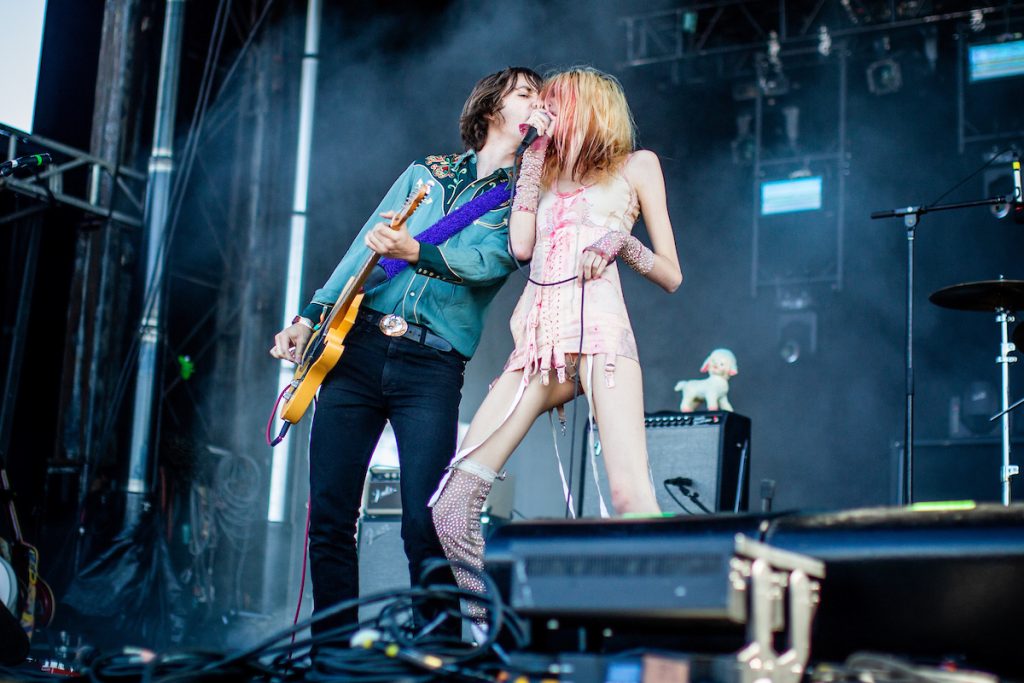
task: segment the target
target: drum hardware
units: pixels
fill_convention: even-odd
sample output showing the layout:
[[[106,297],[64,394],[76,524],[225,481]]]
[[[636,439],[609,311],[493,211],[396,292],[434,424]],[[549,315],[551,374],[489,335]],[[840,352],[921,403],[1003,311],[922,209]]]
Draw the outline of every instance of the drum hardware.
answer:
[[[958,310],[987,312],[994,311],[1000,331],[1000,348],[996,361],[1001,367],[1001,411],[990,419],[1001,419],[1002,465],[1000,475],[1002,490],[1002,501],[1005,506],[1010,504],[1010,478],[1019,474],[1019,467],[1010,463],[1010,412],[1024,400],[1010,406],[1009,377],[1009,365],[1018,359],[1012,355],[1017,346],[1010,340],[1009,324],[1015,320],[1013,313],[1017,310],[1024,310],[1024,281],[1006,280],[1001,276],[996,280],[969,282],[951,286],[935,291],[928,299],[933,303],[942,307]]]
[[[913,338],[914,246],[917,226],[921,216],[933,212],[1012,203],[1018,199],[1014,196],[1000,196],[986,199],[948,204],[939,204],[908,206],[872,212],[869,217],[874,220],[898,217],[903,218],[906,229],[907,259],[906,288],[905,363],[905,385],[906,389],[905,422],[903,459],[901,468],[902,478],[900,485],[900,504],[909,504],[913,502],[914,401],[915,397],[913,358]],[[1004,155],[999,153],[986,163],[983,169]],[[1019,171],[1019,163],[1015,159],[1015,169]],[[948,191],[940,196],[940,200],[947,195]]]

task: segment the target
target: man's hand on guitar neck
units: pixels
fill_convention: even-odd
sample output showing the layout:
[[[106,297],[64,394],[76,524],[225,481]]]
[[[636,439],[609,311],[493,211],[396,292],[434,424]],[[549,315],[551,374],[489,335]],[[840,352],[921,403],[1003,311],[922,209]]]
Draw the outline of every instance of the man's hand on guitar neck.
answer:
[[[418,263],[420,252],[420,243],[412,237],[404,223],[395,229],[389,222],[379,222],[366,234],[365,243],[371,250],[382,256],[398,259],[414,264]],[[390,211],[380,214],[381,218],[390,219],[395,216],[395,212]]]
[[[300,362],[305,348],[313,332],[310,323],[299,322],[291,325],[275,335],[275,344],[270,350],[270,356],[282,360],[288,360],[296,364]]]

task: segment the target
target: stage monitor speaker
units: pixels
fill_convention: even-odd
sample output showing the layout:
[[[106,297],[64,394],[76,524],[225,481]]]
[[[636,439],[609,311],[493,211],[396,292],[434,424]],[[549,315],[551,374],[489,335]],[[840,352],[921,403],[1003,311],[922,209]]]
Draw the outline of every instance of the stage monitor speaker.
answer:
[[[485,563],[508,603],[522,614],[549,617],[615,617],[676,620],[680,619],[729,620],[729,574],[737,533],[759,541],[770,517],[763,515],[714,515],[602,520],[543,520],[511,523],[496,529],[487,543]]]
[[[364,596],[390,590],[401,591],[408,589],[410,585],[408,565],[401,536],[401,516],[383,516],[381,517],[364,517],[360,519],[358,538],[359,560],[360,595]],[[373,618],[378,614],[384,603],[378,603],[360,608],[359,617],[361,622]]]
[[[711,512],[748,510],[751,423],[748,417],[725,411],[687,413],[671,412],[650,413],[645,416],[645,428],[648,456],[657,500],[663,512],[706,514],[703,510],[677,487],[665,482],[679,478],[693,480],[689,490],[697,495],[697,499]],[[595,430],[595,438],[580,465],[580,484],[576,510],[581,517],[600,517],[599,497],[596,492],[598,485],[610,513],[614,514],[601,449],[599,430]],[[591,470],[591,452],[597,465],[596,472]],[[588,430],[583,443],[590,441]]]
[[[953,659],[961,669],[975,668],[1005,675],[1008,680],[1021,680],[1024,673],[1019,640],[1024,591],[1024,505],[981,504],[977,505],[951,505],[949,509],[874,508],[813,515],[789,515],[773,521],[765,535],[765,543],[824,561],[826,569],[811,641],[815,660],[840,662],[856,651],[883,652],[932,660]]]
[[[529,622],[532,651],[568,651],[585,642],[613,651],[637,648],[711,652],[734,652],[743,646],[743,627],[734,620],[730,594],[730,577],[737,533],[759,541],[775,514],[721,514],[630,519],[541,520],[509,523],[495,530],[486,545],[485,568],[495,581],[504,600]]]

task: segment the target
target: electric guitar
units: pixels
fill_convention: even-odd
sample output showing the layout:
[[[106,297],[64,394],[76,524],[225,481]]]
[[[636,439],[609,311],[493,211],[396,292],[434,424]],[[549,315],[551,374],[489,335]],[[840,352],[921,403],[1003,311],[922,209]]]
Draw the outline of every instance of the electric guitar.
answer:
[[[355,323],[358,310],[364,297],[363,286],[381,256],[371,253],[358,272],[348,280],[327,318],[317,328],[308,342],[291,382],[282,397],[281,419],[293,424],[298,422],[304,414],[328,372],[336,365],[344,350],[344,340]],[[419,184],[408,197],[400,211],[391,219],[390,228],[399,230],[429,194],[432,182]]]
[[[10,524],[15,536],[15,544],[9,544],[0,537],[0,570],[7,570],[8,575],[13,569],[17,585],[8,587],[7,596],[0,596],[10,601],[14,598],[15,607],[11,611],[18,618],[27,637],[31,639],[34,630],[37,626],[48,627],[54,618],[55,600],[53,592],[49,585],[38,574],[39,556],[38,550],[23,538],[6,471],[0,466],[0,494],[6,499]],[[4,608],[4,603],[0,601],[0,608]],[[8,581],[0,581],[6,585]]]

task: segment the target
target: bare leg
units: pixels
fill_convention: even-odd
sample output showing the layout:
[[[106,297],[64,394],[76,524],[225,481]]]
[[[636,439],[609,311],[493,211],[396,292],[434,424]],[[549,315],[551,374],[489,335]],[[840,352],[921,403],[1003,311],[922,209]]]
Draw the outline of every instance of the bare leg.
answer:
[[[503,467],[508,458],[541,413],[572,398],[573,385],[553,383],[544,386],[536,376],[525,389],[520,401],[508,419],[504,419],[519,390],[523,372],[504,373],[496,382],[475,415],[461,448],[475,448],[465,459],[456,465],[433,507],[433,518],[440,542],[449,561],[466,564],[470,569],[454,565],[453,571],[460,588],[483,594],[485,587],[478,574],[483,570],[484,544],[480,521],[482,509],[497,471]],[[466,612],[479,626],[486,623],[486,609],[479,603],[470,602]]]
[[[524,437],[539,415],[572,399],[574,386],[571,380],[561,384],[555,381],[543,386],[538,375],[533,377],[514,412],[505,421],[504,419],[512,405],[523,378],[523,371],[506,372],[497,379],[475,415],[460,448],[479,446],[469,455],[470,459],[495,471],[499,471]]]
[[[615,370],[615,387],[608,387],[603,380],[604,354],[586,358],[583,367],[584,384],[587,376],[586,363],[592,361],[594,365],[593,387],[584,386],[591,399],[600,431],[603,458],[606,467],[613,505],[617,513],[643,513],[656,514],[660,511],[650,479],[644,420],[642,378],[639,363],[630,359],[618,358]]]

